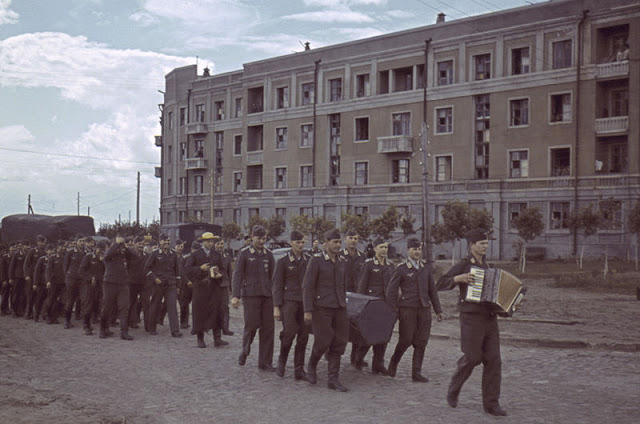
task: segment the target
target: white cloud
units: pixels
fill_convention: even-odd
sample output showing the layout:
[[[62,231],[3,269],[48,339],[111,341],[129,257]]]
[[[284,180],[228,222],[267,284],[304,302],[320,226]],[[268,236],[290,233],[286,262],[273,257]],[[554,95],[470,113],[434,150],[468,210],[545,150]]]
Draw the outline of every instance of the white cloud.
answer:
[[[16,12],[10,9],[11,4],[12,0],[0,0],[0,25],[7,24],[14,24],[18,22],[19,14]]]
[[[11,148],[15,148],[21,146],[25,142],[34,140],[34,136],[27,128],[22,125],[10,125],[12,126],[0,127],[0,147]]]
[[[344,5],[382,5],[387,3],[387,0],[304,0],[304,4],[308,6],[328,7],[332,7]]]
[[[313,12],[307,12],[283,16],[283,19],[287,19],[303,21],[322,22],[358,23],[370,23],[374,21],[374,19],[367,15],[346,9],[340,10],[328,10]]]
[[[352,40],[356,40],[368,38],[384,34],[385,32],[375,28],[367,27],[362,28],[337,28],[333,30],[338,33],[346,36]]]
[[[417,14],[402,10],[390,10],[386,12],[387,16],[397,19],[407,19],[412,18],[416,16],[416,15]]]
[[[137,23],[143,27],[147,27],[158,22],[158,19],[151,14],[147,12],[142,11],[138,11],[130,16],[129,19]]]
[[[192,1],[176,0],[144,0],[142,8],[151,18],[160,18],[179,21],[199,32],[220,34],[231,30],[235,32],[239,26],[249,26],[256,20],[257,16],[254,8],[233,0],[196,0]],[[140,11],[133,15],[140,15]]]

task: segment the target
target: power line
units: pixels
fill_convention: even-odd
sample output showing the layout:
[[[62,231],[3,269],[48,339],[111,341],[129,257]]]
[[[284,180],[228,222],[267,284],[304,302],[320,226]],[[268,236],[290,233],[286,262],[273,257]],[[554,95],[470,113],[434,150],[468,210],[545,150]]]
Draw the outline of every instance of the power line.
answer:
[[[122,159],[99,157],[83,155],[75,155],[59,153],[55,153],[36,151],[19,149],[5,148],[0,148],[0,150],[11,151],[25,153],[40,154],[44,155],[57,156],[77,158],[86,159],[90,159],[111,161],[120,162],[136,163],[145,164],[150,164],[154,165],[158,163],[156,162],[139,161]]]

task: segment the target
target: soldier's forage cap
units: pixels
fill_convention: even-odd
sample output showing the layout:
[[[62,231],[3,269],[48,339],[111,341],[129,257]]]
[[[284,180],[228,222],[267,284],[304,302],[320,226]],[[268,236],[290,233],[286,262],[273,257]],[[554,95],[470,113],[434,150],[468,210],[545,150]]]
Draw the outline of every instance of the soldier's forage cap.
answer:
[[[213,234],[214,233],[208,232],[206,232],[202,234],[200,238],[200,241],[213,240],[215,241],[218,237]]]
[[[159,238],[160,241],[168,240],[171,238],[166,234],[161,234]]]
[[[295,230],[291,232],[290,237],[291,241],[299,241],[304,239],[304,235],[300,232]]]
[[[329,230],[324,233],[324,240],[327,241],[337,239],[341,239],[341,237],[340,232],[336,229],[331,229],[333,230]]]
[[[413,248],[419,248],[421,247],[421,243],[419,239],[414,237],[407,239],[407,247],[408,249]]]
[[[373,246],[376,247],[382,244],[388,243],[383,238],[379,237],[373,241]]]
[[[102,249],[106,249],[108,247],[106,242],[102,240],[101,240],[97,242],[96,247],[97,248]]]
[[[252,236],[261,237],[262,237],[266,236],[266,232],[265,228],[261,225],[254,225],[251,232]]]
[[[464,236],[467,241],[471,244],[476,243],[483,240],[488,240],[488,237],[487,232],[481,229],[474,229],[466,232]]]
[[[356,236],[358,235],[356,231],[354,230],[349,230],[348,232],[347,230],[346,236],[350,237],[351,236]]]
[[[201,244],[196,240],[194,240],[191,244],[191,248],[192,250],[196,250],[201,248]]]
[[[36,236],[36,241],[41,242],[47,242],[47,238],[43,235],[40,234]]]

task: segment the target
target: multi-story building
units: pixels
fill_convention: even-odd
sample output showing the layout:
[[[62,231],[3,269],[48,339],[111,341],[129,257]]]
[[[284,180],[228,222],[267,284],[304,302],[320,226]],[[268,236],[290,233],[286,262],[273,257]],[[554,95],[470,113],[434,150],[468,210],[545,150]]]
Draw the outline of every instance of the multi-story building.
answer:
[[[197,75],[196,65],[175,69],[166,76],[162,136],[156,139],[162,150],[162,162],[156,173],[162,179],[161,222],[174,223],[188,219],[245,224],[253,213],[261,216],[302,214],[323,215],[340,223],[341,212],[380,214],[391,204],[421,221],[423,214],[421,127],[427,119],[429,223],[437,222],[445,202],[456,199],[490,211],[496,222],[490,255],[494,258],[511,259],[517,236],[510,223],[525,207],[538,206],[544,215],[545,233],[531,243],[546,248],[547,257],[569,256],[583,240],[570,234],[566,218],[576,208],[610,199],[616,201],[610,227],[590,237],[588,241],[622,255],[633,245],[634,238],[626,229],[626,215],[640,196],[640,45],[631,40],[640,40],[640,4],[621,0],[559,0],[448,22],[441,18],[433,25],[244,64],[241,70],[215,75]]]

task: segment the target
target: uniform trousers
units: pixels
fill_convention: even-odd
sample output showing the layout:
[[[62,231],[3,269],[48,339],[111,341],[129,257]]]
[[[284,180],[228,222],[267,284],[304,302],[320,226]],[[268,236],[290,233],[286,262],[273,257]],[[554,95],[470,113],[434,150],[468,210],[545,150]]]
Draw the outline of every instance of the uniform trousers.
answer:
[[[312,350],[312,354],[319,359],[327,350],[331,354],[335,354],[340,356],[344,353],[349,337],[349,326],[346,308],[334,308],[316,307],[312,314],[312,326],[314,337],[314,342]]]
[[[154,332],[158,323],[159,318],[162,312],[163,299],[169,319],[170,330],[172,334],[179,331],[179,322],[177,312],[177,289],[175,283],[165,283],[157,284],[154,282],[151,288],[151,298],[149,312],[150,317],[149,322],[149,331]]]
[[[84,328],[90,328],[91,318],[99,307],[99,299],[98,294],[101,289],[101,282],[97,281],[94,285],[89,281],[83,283],[81,287],[81,296],[82,304],[81,308],[82,312],[82,316],[84,321]]]
[[[35,319],[38,319],[43,310],[43,306],[47,296],[47,290],[45,285],[39,285],[33,290],[34,316]],[[46,315],[46,310],[45,313]]]
[[[302,301],[285,300],[280,309],[283,327],[280,337],[282,349],[288,354],[295,338],[296,342],[294,357],[294,365],[296,368],[304,366],[304,357],[309,336],[309,328],[304,321],[304,310]]]
[[[259,367],[272,366],[274,345],[274,335],[275,327],[273,313],[273,302],[271,297],[261,296],[242,296],[244,317],[243,346],[243,352],[247,357],[250,353],[250,348],[257,331],[260,330],[259,339],[259,356],[258,363]]]
[[[119,318],[121,331],[128,331],[128,324],[127,317],[129,309],[129,286],[126,284],[115,283],[104,281],[103,286],[103,302],[101,314],[101,328],[106,329],[114,313]]]
[[[140,323],[139,305],[142,304],[142,310],[148,309],[148,305],[150,301],[149,297],[145,298],[144,294],[145,284],[133,284],[133,283],[129,285],[130,294],[129,311],[128,316],[129,326]]]
[[[82,283],[82,278],[77,278],[67,277],[65,280],[66,285],[65,302],[65,319],[70,320],[72,313],[74,305],[80,298],[80,291]],[[79,305],[76,305],[77,310]]]
[[[13,312],[14,316],[22,316],[26,307],[25,288],[25,283],[26,283],[24,278],[13,278],[13,284],[11,292],[11,308]]]
[[[65,284],[59,284],[53,283],[47,290],[47,296],[43,307],[48,319],[52,321],[57,319],[64,307],[64,303],[63,302],[66,288]]]
[[[2,285],[0,289],[0,295],[1,299],[0,304],[0,312],[5,315],[9,313],[10,309],[10,304],[9,300],[11,296],[12,287],[9,283],[7,279],[6,281],[2,282]]]
[[[192,301],[193,293],[193,289],[187,285],[187,281],[179,283],[181,284],[179,297],[180,313],[180,324],[188,324],[189,318],[189,306]]]

